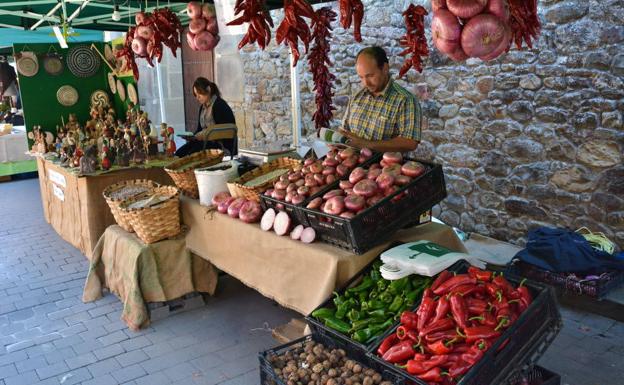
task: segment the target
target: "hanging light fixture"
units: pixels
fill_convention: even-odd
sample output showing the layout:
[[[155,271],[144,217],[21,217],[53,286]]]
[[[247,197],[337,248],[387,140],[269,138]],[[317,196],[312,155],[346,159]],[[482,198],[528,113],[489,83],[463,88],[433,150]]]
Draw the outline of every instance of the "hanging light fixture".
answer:
[[[121,15],[119,10],[119,6],[115,4],[113,12],[111,17],[113,21],[120,21],[121,19]]]

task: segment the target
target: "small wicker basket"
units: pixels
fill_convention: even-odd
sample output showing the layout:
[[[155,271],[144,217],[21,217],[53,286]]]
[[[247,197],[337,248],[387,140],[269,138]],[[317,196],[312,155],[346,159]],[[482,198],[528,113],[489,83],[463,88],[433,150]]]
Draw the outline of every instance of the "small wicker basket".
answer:
[[[174,161],[164,168],[176,185],[185,195],[195,199],[199,199],[199,192],[194,170],[200,168],[211,166],[221,162],[223,158],[224,154],[222,150],[213,149],[209,149],[189,155]]]
[[[244,174],[240,177],[227,184],[230,194],[234,197],[242,197],[248,200],[260,201],[260,194],[272,187],[274,182],[279,178],[279,175],[262,182],[261,184],[252,187],[248,186],[245,186],[245,183],[279,169],[287,169],[291,170],[295,167],[302,165],[302,161],[297,159],[284,157],[285,158],[279,158],[264,164]]]
[[[138,237],[145,243],[153,243],[179,234],[181,230],[180,224],[179,197],[179,191],[176,187],[170,186],[162,186],[154,188],[151,192],[151,197],[146,195],[136,196],[125,200],[120,204],[120,208],[129,218],[130,222]],[[157,196],[164,200],[152,205],[148,204],[140,207],[132,207],[132,205],[140,201],[151,199]]]
[[[104,189],[102,194],[108,205],[118,225],[128,232],[132,232],[134,231],[130,222],[129,218],[124,211],[119,208],[120,204],[126,199],[146,194],[155,188],[161,186],[157,182],[145,179],[137,179],[135,180],[125,180],[108,186]]]

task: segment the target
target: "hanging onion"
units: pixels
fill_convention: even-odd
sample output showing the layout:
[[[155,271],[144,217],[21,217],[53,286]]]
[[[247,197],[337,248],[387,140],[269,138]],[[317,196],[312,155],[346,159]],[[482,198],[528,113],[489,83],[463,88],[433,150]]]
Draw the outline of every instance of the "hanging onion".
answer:
[[[498,48],[505,36],[505,26],[501,19],[491,14],[480,14],[470,19],[463,29],[461,35],[461,47],[468,56],[473,57],[486,57]]]
[[[193,34],[197,34],[202,31],[206,29],[206,23],[205,19],[201,18],[196,18],[198,19],[192,19],[189,23],[189,29]]]
[[[452,52],[446,55],[448,56],[448,57],[457,62],[463,61],[467,59],[468,57],[459,44],[456,49]]]
[[[432,34],[434,38],[453,41],[457,41],[460,39],[461,31],[461,26],[457,17],[447,10],[441,9],[434,14],[431,24]]]
[[[507,51],[510,46],[511,42],[512,34],[511,28],[506,24],[504,24],[504,37],[501,41],[499,45],[488,55],[480,57],[483,61],[487,61],[495,59],[500,56],[503,52]]]
[[[487,3],[486,11],[498,17],[505,22],[509,22],[510,14],[509,5],[507,0],[489,0],[488,5]]]
[[[433,12],[437,12],[440,9],[446,9],[447,7],[446,0],[431,0],[432,10]]]
[[[487,4],[488,0],[447,0],[447,8],[455,15],[463,19],[468,19],[478,14],[484,10]]]

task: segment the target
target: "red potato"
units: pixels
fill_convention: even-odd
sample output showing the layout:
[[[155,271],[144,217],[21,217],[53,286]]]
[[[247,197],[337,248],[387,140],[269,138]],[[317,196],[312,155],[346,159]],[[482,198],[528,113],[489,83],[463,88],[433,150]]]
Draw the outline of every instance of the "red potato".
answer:
[[[305,176],[305,175],[310,173],[310,169],[309,166],[304,166],[301,171],[304,176]]]
[[[382,159],[379,163],[380,167],[382,168],[387,166],[391,163],[389,163]]]
[[[375,180],[379,187],[379,188],[384,189],[384,190],[389,188],[394,185],[395,181],[395,177],[391,174],[382,172]]]
[[[389,164],[397,164],[402,162],[403,158],[401,153],[399,152],[385,152],[382,157],[385,162]]]
[[[312,158],[308,158],[304,160],[304,166],[308,166],[312,165],[315,161],[316,160]]]
[[[291,183],[287,185],[286,191],[287,193],[295,191],[299,188],[298,187],[295,183]]]
[[[267,189],[264,193],[264,195],[271,197],[272,197],[272,195],[274,191],[274,189]]]
[[[343,160],[342,164],[350,169],[351,169],[357,166],[358,162],[358,156],[354,156]]]
[[[341,164],[340,164],[336,166],[336,174],[340,177],[342,177],[348,174],[349,172],[349,168]]]
[[[293,172],[288,175],[288,181],[293,182],[294,182],[302,178],[302,173],[300,172]]]
[[[287,203],[291,203],[292,201],[292,197],[297,193],[290,191],[292,192],[287,192],[285,197],[284,200]]]
[[[321,187],[319,186],[314,186],[310,188],[310,195],[314,195],[315,194],[321,190]]]
[[[338,196],[344,196],[344,190],[340,189],[333,189],[335,190],[331,190],[323,195],[323,199],[326,200],[328,200],[333,197]]]
[[[275,210],[272,208],[268,208],[263,215],[261,219],[260,226],[263,231],[268,231],[272,229],[274,222],[276,214]]]
[[[232,197],[228,191],[223,191],[214,195],[211,201],[211,202],[213,205],[217,205],[228,198]]]
[[[284,200],[286,196],[286,190],[279,189],[275,189],[272,194],[272,197],[275,199],[280,200]]]
[[[354,188],[347,188],[349,189],[344,189],[346,195],[350,195],[354,194],[353,189]]]
[[[278,180],[281,181],[288,182],[288,174],[282,174],[279,178]]]
[[[281,211],[275,216],[275,220],[273,226],[274,231],[276,234],[281,236],[286,234],[289,230],[291,225],[291,220],[287,213],[283,211]]]
[[[305,179],[300,179],[296,181],[295,184],[298,187],[304,186],[305,184]]]
[[[401,165],[397,164],[390,164],[382,169],[382,172],[385,173],[392,174],[390,175],[396,176],[401,175]]]
[[[369,158],[366,157],[362,155],[359,155],[358,160],[358,164],[361,164],[367,161]]]
[[[424,165],[418,162],[413,161],[409,161],[407,162],[401,166],[401,173],[412,178],[416,178],[424,173],[426,169]]]
[[[314,174],[318,174],[322,172],[323,171],[323,167],[321,163],[317,161],[309,166],[310,168],[310,172]]]
[[[329,175],[326,175],[326,176],[325,180],[326,184],[330,184],[336,181],[337,179],[335,175],[333,174]]]
[[[347,180],[341,180],[339,183],[339,188],[343,189],[343,190],[347,189],[351,189],[353,187],[353,183]]]
[[[304,202],[306,198],[304,195],[294,194],[292,197],[292,204],[297,205],[298,205]]]
[[[372,197],[368,199],[367,198],[367,203],[368,207],[374,206],[377,203],[385,197],[382,195],[376,195]]]
[[[327,156],[335,157],[338,153],[338,150],[334,148],[332,148],[327,154]]]
[[[357,167],[350,173],[349,178],[349,182],[355,185],[357,183],[366,177],[366,171],[361,167]]]
[[[242,207],[247,201],[245,198],[237,198],[228,206],[227,210],[227,214],[231,217],[234,218],[238,218],[239,216],[240,210]]]
[[[327,167],[336,167],[336,166],[341,163],[334,158],[330,157],[326,157],[322,163],[322,166]]]
[[[377,192],[378,186],[376,182],[368,179],[363,179],[354,185],[353,190],[354,193],[368,198],[372,196]]]
[[[332,215],[338,215],[345,210],[344,196],[333,196],[326,201],[322,209],[324,213]]]
[[[323,201],[321,197],[317,197],[310,201],[306,207],[306,208],[311,209],[318,209],[320,208]]]
[[[380,169],[382,169],[382,165],[381,167],[380,163],[374,163],[369,166],[369,170]]]
[[[324,168],[322,172],[322,175],[333,175],[337,172],[336,171],[335,167],[330,167],[328,166]]]
[[[302,186],[298,188],[297,187],[296,193],[300,195],[307,196],[310,194],[310,188],[307,186]]]
[[[307,177],[310,176],[310,178],[306,178],[305,183],[304,185],[311,188],[313,187],[317,187],[318,186],[318,182],[315,179],[312,174],[309,174],[305,176]]]
[[[279,180],[274,183],[274,188],[277,190],[286,190],[289,184],[290,183],[286,180],[287,181],[281,180]]]
[[[408,176],[404,175],[399,175],[395,177],[395,184],[398,186],[404,186],[410,183],[412,179]]]
[[[350,147],[349,147],[340,151],[338,154],[342,160],[345,160],[349,158],[357,155],[356,150]]]
[[[376,180],[379,175],[381,175],[382,171],[381,169],[370,169],[367,174],[367,179],[374,180]]]
[[[306,227],[302,232],[300,238],[300,240],[304,243],[308,244],[314,242],[316,235],[316,234],[315,230],[311,227]]]
[[[384,197],[387,197],[393,194],[400,189],[398,186],[392,185],[388,187],[383,189],[383,191]]]
[[[315,173],[313,177],[314,177],[314,179],[317,183],[317,185],[322,186],[325,184],[325,179],[323,175],[324,174]]]
[[[365,156],[367,158],[368,158],[372,157],[373,153],[373,151],[371,149],[367,148],[361,148],[360,151],[360,155]]]
[[[347,209],[353,211],[358,211],[364,208],[366,204],[366,199],[363,197],[355,194],[347,196],[344,200],[344,203]]]
[[[295,240],[299,240],[304,229],[304,226],[300,224],[294,227],[290,234],[291,239]]]
[[[354,212],[350,211],[345,211],[340,214],[340,217],[348,219],[354,218],[356,214]]]
[[[259,221],[262,215],[262,210],[261,206],[258,202],[252,201],[246,201],[240,209],[239,214],[239,218],[243,221],[247,223],[255,223]]]
[[[232,202],[233,202],[237,199],[233,197],[230,197],[220,202],[217,207],[218,212],[223,213],[227,213],[228,208]]]

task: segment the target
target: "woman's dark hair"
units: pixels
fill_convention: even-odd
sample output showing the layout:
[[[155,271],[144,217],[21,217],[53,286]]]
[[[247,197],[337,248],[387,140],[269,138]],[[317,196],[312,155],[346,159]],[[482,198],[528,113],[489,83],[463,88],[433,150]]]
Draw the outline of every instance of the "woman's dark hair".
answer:
[[[203,77],[198,77],[193,84],[193,94],[195,97],[196,91],[204,96],[208,94],[212,95],[216,95],[217,97],[221,97],[220,92],[216,84]]]
[[[379,68],[383,68],[384,64],[389,63],[387,55],[384,49],[380,47],[376,46],[367,47],[359,51],[356,57],[356,62],[360,55],[365,55],[375,59],[376,63]]]
[[[6,61],[0,61],[0,82],[2,82],[5,90],[16,80],[16,73],[12,66]]]

